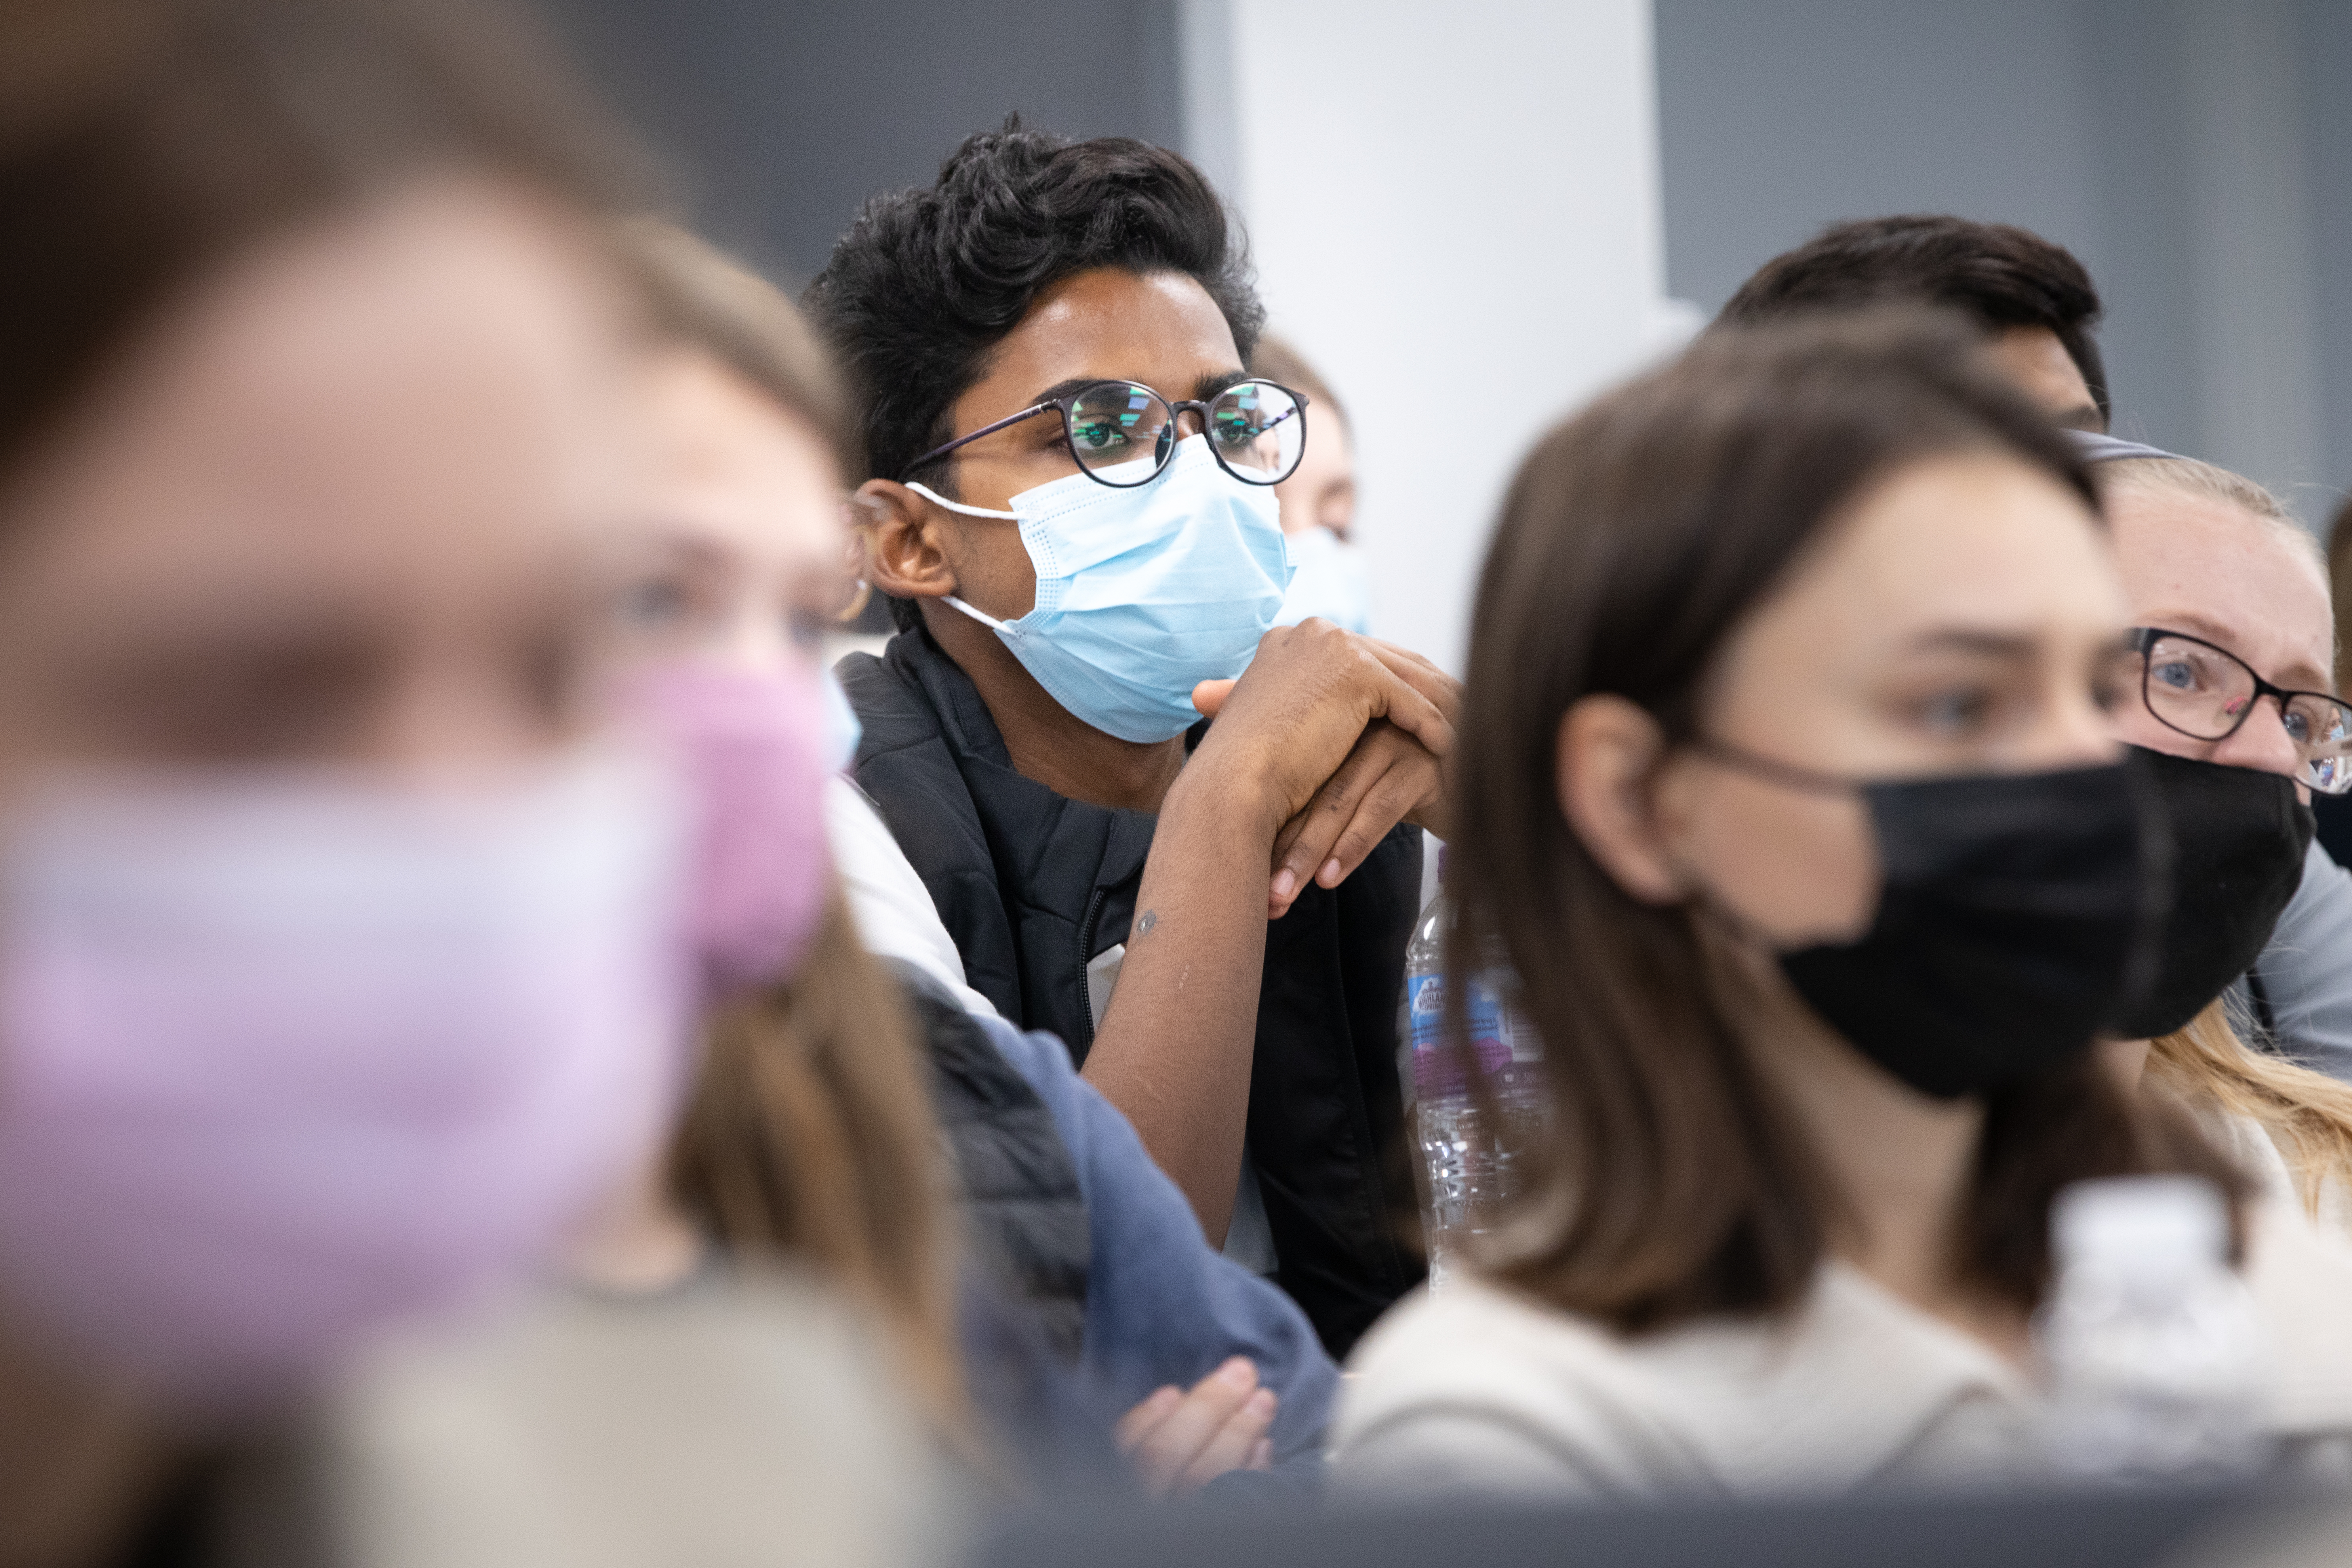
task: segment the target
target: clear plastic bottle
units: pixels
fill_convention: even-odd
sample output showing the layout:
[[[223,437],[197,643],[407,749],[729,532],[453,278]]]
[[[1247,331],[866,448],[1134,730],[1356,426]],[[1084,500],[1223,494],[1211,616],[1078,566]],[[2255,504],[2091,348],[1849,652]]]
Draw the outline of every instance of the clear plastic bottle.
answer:
[[[2224,1480],[2258,1471],[2271,1452],[2260,1423],[2267,1361],[2264,1335],[2250,1295],[2228,1262],[2229,1215],[2220,1192],[2199,1177],[2171,1176],[2084,1182],[2063,1190],[2053,1206],[2051,1228],[2058,1283],[2034,1324],[2036,1344],[2050,1383],[2050,1456],[2063,1479],[2142,1484]]]
[[[1406,952],[1399,1047],[1406,1125],[1419,1152],[1417,1170],[1432,1289],[1441,1288],[1487,1206],[1507,1193],[1513,1176],[1508,1152],[1542,1117],[1540,1043],[1510,1002],[1517,989],[1507,962],[1496,952],[1473,984],[1466,1008],[1470,1053],[1493,1088],[1504,1124],[1491,1135],[1479,1126],[1463,1057],[1443,1049],[1445,1004],[1444,943],[1451,919],[1441,850],[1439,890],[1423,912]]]

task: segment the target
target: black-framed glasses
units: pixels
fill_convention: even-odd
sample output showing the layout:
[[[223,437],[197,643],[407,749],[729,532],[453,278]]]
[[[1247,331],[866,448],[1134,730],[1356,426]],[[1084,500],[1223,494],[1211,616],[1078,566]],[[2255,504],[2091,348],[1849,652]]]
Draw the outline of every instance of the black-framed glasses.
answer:
[[[1269,381],[1247,379],[1206,400],[1170,400],[1141,384],[1113,380],[1092,383],[1059,398],[1045,401],[949,442],[917,459],[907,471],[909,476],[971,442],[1049,411],[1060,413],[1066,447],[1082,472],[1105,485],[1130,489],[1149,482],[1166,468],[1181,441],[1180,418],[1187,410],[1197,414],[1214,458],[1233,478],[1252,485],[1271,486],[1289,477],[1300,461],[1305,447],[1307,395]]]
[[[2263,679],[2239,657],[2204,639],[2161,628],[2141,627],[2130,632],[2131,646],[2142,658],[2141,691],[2147,710],[2166,727],[2198,740],[2219,742],[2235,734],[2264,697],[2276,700],[2286,733],[2303,759],[2298,781],[2321,793],[2337,795],[2352,789],[2352,709],[2330,694],[2284,689]]]

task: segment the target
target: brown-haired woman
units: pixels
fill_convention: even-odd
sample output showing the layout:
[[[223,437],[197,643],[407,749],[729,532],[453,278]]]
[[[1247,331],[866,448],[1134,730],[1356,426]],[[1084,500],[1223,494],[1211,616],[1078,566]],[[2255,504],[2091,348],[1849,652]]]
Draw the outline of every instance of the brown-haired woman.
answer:
[[[2240,1184],[2184,1114],[2126,1090],[2090,1047],[2140,942],[2147,833],[2108,729],[2126,676],[2123,603],[2087,475],[2063,439],[1958,338],[1885,319],[1709,337],[1668,368],[1609,396],[1543,441],[1516,480],[1481,581],[1465,719],[1453,968],[1499,942],[1546,1045],[1554,1121],[1477,1277],[1398,1311],[1360,1351],[1334,1437],[1338,1472],[1351,1490],[1496,1487],[1619,1496],[1818,1489],[1995,1470],[2020,1458],[2034,1397],[2025,1368],[2028,1322],[2049,1273],[2045,1215],[2058,1188],[2080,1178],[2174,1170]]]

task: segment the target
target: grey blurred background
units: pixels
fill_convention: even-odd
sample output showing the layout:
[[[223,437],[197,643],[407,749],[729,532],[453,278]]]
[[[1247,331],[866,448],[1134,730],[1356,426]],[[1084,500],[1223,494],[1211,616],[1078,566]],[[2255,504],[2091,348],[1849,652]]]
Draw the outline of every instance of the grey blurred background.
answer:
[[[2310,523],[2323,523],[2352,475],[2352,4],[2337,0],[1654,0],[1668,287],[1712,312],[1759,261],[1834,218],[1922,209],[2016,223],[2068,246],[2088,265],[2108,307],[2101,339],[2116,395],[2117,431],[2204,456],[2281,488]]]
[[[2076,250],[2101,286],[2117,430],[2221,461],[2281,489],[2310,524],[2324,525],[2352,472],[2352,0],[1494,0],[1450,10],[1385,0],[1102,0],[1078,10],[1005,0],[549,0],[559,26],[670,163],[698,222],[797,289],[868,194],[929,179],[957,140],[1013,112],[1067,134],[1129,133],[1179,146],[1203,163],[1250,222],[1276,316],[1332,374],[1359,418],[1377,623],[1453,664],[1486,522],[1516,453],[1540,425],[1675,341],[1764,259],[1839,217],[1937,210],[2024,225]],[[1535,411],[1468,465],[1415,466],[1412,392],[1442,374],[1502,384]]]
[[[1034,124],[1075,136],[1124,134],[1175,145],[1181,140],[1178,6],[1168,0],[1099,0],[1074,11],[1015,0],[867,0],[824,5],[779,0],[548,0],[545,7],[603,84],[648,137],[709,233],[799,286],[814,274],[862,200],[872,193],[930,181],[944,155],[964,136],[1019,110]]]

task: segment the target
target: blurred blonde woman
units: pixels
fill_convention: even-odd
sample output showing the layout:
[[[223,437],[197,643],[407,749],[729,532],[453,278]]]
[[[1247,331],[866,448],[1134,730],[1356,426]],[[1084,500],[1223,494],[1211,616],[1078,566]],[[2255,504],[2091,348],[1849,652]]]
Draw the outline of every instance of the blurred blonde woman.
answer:
[[[698,1077],[669,1156],[667,1191],[702,1231],[736,1251],[796,1259],[845,1289],[876,1315],[908,1381],[942,1432],[961,1436],[968,1413],[955,1342],[951,1247],[943,1171],[922,1063],[896,984],[860,944],[838,885],[827,870],[795,965],[761,952],[718,954]],[[694,662],[753,683],[774,671],[818,694],[812,718],[824,715],[818,637],[835,619],[849,584],[840,495],[841,401],[823,356],[793,310],[763,281],[728,264],[683,231],[647,219],[617,228],[618,248],[640,284],[658,341],[650,363],[658,469],[652,528],[624,605],[643,660]],[[730,582],[696,531],[719,531],[736,552]],[[822,775],[838,764],[829,723],[816,759]],[[823,859],[821,819],[803,824],[810,851]],[[732,502],[747,490],[770,502],[758,517]],[[743,601],[788,606],[783,614],[740,613]],[[745,868],[711,866],[706,874],[742,876]]]
[[[812,701],[824,711],[824,834],[809,841],[830,863],[813,934],[786,981],[774,947],[730,908],[769,910],[780,930],[793,922],[770,898],[775,882],[724,833],[706,852],[710,995],[698,1079],[674,1150],[662,1199],[673,1209],[671,1274],[707,1238],[730,1257],[782,1256],[814,1268],[870,1306],[937,1428],[988,1481],[1034,1486],[1118,1475],[1115,1443],[1147,1491],[1188,1492],[1233,1469],[1312,1468],[1336,1372],[1288,1298],[1207,1247],[1181,1194],[1148,1157],[1124,1117],[1079,1079],[1060,1041],[1012,1029],[970,986],[929,893],[866,800],[839,773],[858,742],[856,720],[818,659],[823,634],[856,605],[836,383],[796,310],[767,282],[681,229],[641,221],[621,234],[655,317],[650,401],[659,473],[627,610],[652,686],[649,716],[683,734],[714,804],[712,820],[766,820],[809,783],[799,770],[769,780],[743,763],[747,739],[779,705]]]

